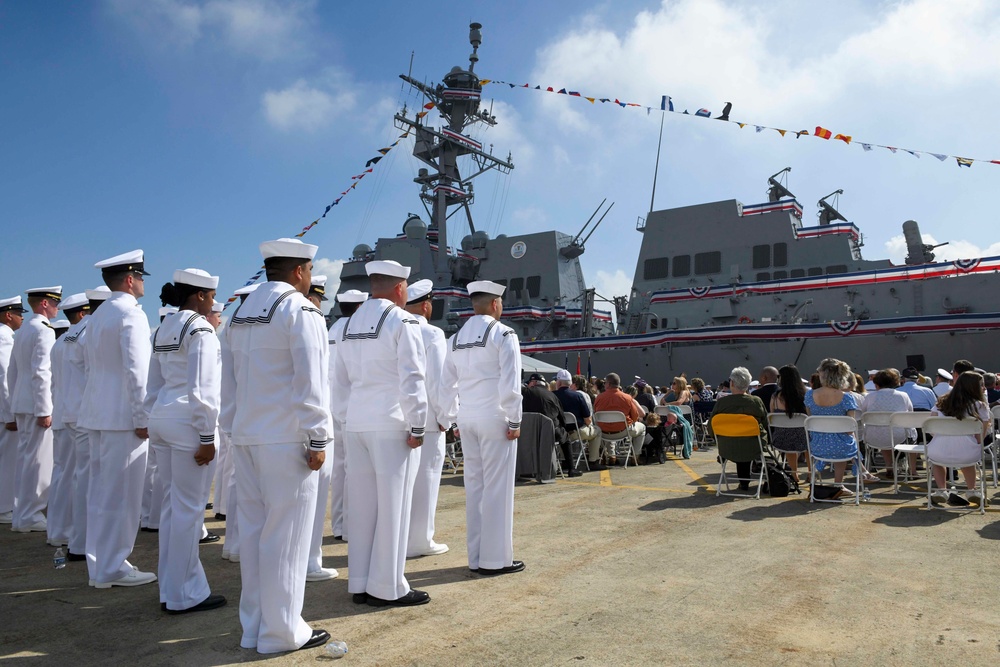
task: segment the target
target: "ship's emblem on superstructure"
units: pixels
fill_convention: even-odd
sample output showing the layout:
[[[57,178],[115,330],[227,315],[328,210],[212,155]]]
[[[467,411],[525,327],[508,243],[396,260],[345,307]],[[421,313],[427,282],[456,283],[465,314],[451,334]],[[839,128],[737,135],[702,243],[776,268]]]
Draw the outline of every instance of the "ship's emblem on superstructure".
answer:
[[[962,273],[967,273],[972,271],[977,268],[981,261],[981,258],[977,258],[973,259],[958,259],[953,262],[954,266]]]
[[[526,244],[522,241],[517,241],[512,245],[511,250],[511,256],[516,259],[519,259],[525,255],[526,251]]]
[[[697,298],[701,298],[708,294],[711,289],[711,286],[700,286],[698,287],[693,287],[689,288],[690,294]]]
[[[857,328],[859,324],[859,320],[854,320],[852,321],[830,321],[831,328],[838,334],[846,336],[854,332]]]

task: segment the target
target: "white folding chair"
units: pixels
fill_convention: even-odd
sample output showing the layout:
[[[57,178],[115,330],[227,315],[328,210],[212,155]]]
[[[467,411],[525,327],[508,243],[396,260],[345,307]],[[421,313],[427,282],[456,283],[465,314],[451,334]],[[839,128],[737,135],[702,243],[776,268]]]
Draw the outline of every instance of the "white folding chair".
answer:
[[[870,470],[874,467],[875,453],[892,449],[892,438],[887,446],[873,445],[868,442],[871,436],[880,434],[879,430],[883,433],[889,426],[890,418],[894,413],[890,411],[872,411],[863,413],[859,422],[860,428],[861,442],[864,442],[866,448],[865,459],[865,469]],[[887,459],[884,463],[886,468],[891,464]]]
[[[695,401],[692,405],[695,433],[699,450],[705,450],[712,439],[712,435],[709,422],[715,406],[715,400],[711,401]]]
[[[858,440],[858,425],[856,420],[849,416],[808,416],[805,421],[807,447],[810,458],[810,502],[828,502],[841,503],[839,499],[833,500],[819,499],[815,498],[815,491],[817,471],[814,462],[819,461],[826,463],[848,462],[855,461],[860,468],[862,464],[859,446],[854,455],[844,458],[835,458],[819,457],[814,453],[812,443],[812,433],[853,434],[856,444]],[[863,472],[859,469],[855,478],[855,504],[859,506],[863,487]]]
[[[717,487],[717,496],[745,497],[759,499],[762,490],[766,466],[764,454],[764,443],[762,438],[759,424],[754,416],[741,414],[721,413],[714,416],[710,422],[719,448],[719,455],[721,462],[721,468],[719,480]],[[728,460],[725,456],[729,438],[748,438],[756,436],[758,447],[758,458],[760,466],[755,493],[734,493],[730,490],[728,477],[726,471]],[[753,478],[742,478],[737,475],[737,482],[752,482]]]
[[[666,423],[669,417],[676,417],[676,413],[672,411],[670,406],[661,406],[659,405],[654,408],[654,412],[661,417],[661,423]],[[677,456],[677,447],[679,446],[676,439],[671,442],[666,443],[665,446],[670,446],[673,450],[673,454]],[[687,417],[690,424],[691,422],[691,417]],[[668,435],[671,432],[667,431]]]
[[[982,423],[976,418],[969,417],[961,420],[951,417],[930,417],[924,423],[923,430],[925,435],[938,436],[974,436],[978,440],[982,433]],[[931,501],[933,482],[932,465],[944,466],[947,480],[947,469],[975,465],[978,478],[977,484],[980,494],[979,510],[981,514],[985,514],[985,477],[983,473],[984,461],[984,450],[980,447],[979,459],[957,464],[936,463],[932,458],[928,449],[927,461],[928,471],[927,494],[927,506],[929,510],[935,507]]]
[[[784,456],[787,452],[778,448],[774,444],[776,440],[776,432],[783,429],[798,429],[804,431],[805,420],[808,415],[797,412],[790,417],[784,412],[768,414],[768,423],[771,445],[774,450]],[[792,452],[798,454],[804,454],[808,465],[808,452]]]
[[[638,467],[637,454],[642,445],[640,442],[637,448],[627,427],[623,430],[618,432],[606,432],[602,429],[602,446],[608,448],[615,458],[623,456],[625,461],[624,466],[627,469],[629,455]],[[626,423],[626,416],[621,411],[599,411],[594,414],[594,421],[598,423]]]
[[[993,475],[993,487],[998,489],[998,484],[997,439],[1000,435],[1000,406],[994,406],[991,410],[991,431],[993,438],[991,443],[985,447],[985,454],[989,454]]]
[[[923,495],[923,491],[910,491],[900,488],[899,472],[895,454],[903,453],[909,462],[910,458],[922,455],[926,456],[926,437],[922,429],[925,422],[933,416],[930,412],[895,412],[890,419],[890,437],[893,444],[893,472],[894,478],[893,493]],[[897,428],[916,429],[920,437],[916,443],[895,443],[895,432]],[[917,470],[908,470],[908,478],[917,478]],[[928,476],[930,471],[928,466]]]
[[[579,434],[579,425],[575,415],[572,412],[564,411],[564,415],[567,426],[571,427],[568,433],[571,449],[573,445],[579,446],[579,451],[573,463],[574,470],[578,468],[582,458],[589,472],[589,463],[584,455],[586,448]]]

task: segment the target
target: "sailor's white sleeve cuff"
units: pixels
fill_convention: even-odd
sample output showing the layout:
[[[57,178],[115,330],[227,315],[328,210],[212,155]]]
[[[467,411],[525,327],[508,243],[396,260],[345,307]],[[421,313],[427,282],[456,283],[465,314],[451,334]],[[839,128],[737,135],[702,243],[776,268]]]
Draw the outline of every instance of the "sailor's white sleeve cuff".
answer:
[[[410,427],[410,435],[416,438],[420,438],[424,437],[425,427]]]
[[[215,446],[215,435],[214,430],[212,433],[199,435],[200,441],[200,445],[204,446],[207,445]]]
[[[508,429],[512,431],[520,430],[521,424],[520,422],[515,422],[508,420]]]
[[[325,451],[326,445],[328,441],[310,440],[308,448],[313,451]]]

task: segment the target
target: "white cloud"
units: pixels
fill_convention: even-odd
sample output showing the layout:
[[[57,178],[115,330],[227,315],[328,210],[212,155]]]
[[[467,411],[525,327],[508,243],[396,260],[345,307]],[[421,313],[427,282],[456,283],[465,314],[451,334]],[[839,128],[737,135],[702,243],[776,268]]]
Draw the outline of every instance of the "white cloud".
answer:
[[[611,273],[604,270],[598,270],[593,285],[599,295],[607,299],[611,299],[617,296],[629,296],[632,288],[632,280],[623,270],[619,269]]]
[[[262,95],[262,106],[265,117],[271,125],[282,131],[301,130],[313,132],[329,125],[340,115],[353,109],[356,105],[356,95],[347,88],[337,86],[326,90],[309,84],[304,79],[300,79],[284,90],[269,90]]]
[[[326,313],[332,308],[336,294],[339,290],[341,281],[340,279],[341,271],[345,261],[340,259],[332,260],[328,258],[315,258],[313,264],[313,276],[322,275],[327,276],[326,293],[329,301],[323,303],[323,309]]]

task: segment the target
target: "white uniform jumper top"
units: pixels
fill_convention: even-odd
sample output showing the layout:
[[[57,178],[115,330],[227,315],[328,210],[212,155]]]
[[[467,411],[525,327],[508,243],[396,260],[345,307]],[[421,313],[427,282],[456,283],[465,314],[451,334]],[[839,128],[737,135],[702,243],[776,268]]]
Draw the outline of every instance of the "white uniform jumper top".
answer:
[[[344,435],[343,424],[334,413],[333,422],[335,446],[330,484],[331,526],[334,536],[347,540],[347,524],[346,517],[348,509],[347,494],[346,451],[346,439]],[[334,369],[339,348],[338,342],[342,337],[348,318],[341,316],[330,328],[328,337],[330,358],[329,375],[332,398],[335,394],[333,386],[334,382]],[[335,412],[331,403],[331,412]]]
[[[74,554],[86,554],[87,498],[90,475],[90,437],[87,431],[77,426],[82,398],[86,385],[87,376],[84,347],[89,317],[85,317],[70,328],[59,340],[65,345],[62,357],[61,374],[64,379],[64,388],[62,406],[62,417],[68,434],[72,440],[74,450],[73,454],[74,464],[71,502],[73,506],[72,523],[69,538],[69,551]]]
[[[7,431],[2,425],[15,422],[10,399],[10,386],[8,380],[8,372],[14,340],[14,331],[5,324],[0,324],[0,429],[0,499],[0,522],[11,524],[14,499],[14,485],[18,436],[17,431]]]
[[[66,378],[63,370],[66,345],[65,334],[55,340],[50,353],[52,380],[52,401],[53,405],[52,418],[53,463],[46,516],[48,543],[68,545],[73,519],[72,484],[75,467],[75,452],[71,434],[66,428],[64,417],[64,407],[67,393]]]

